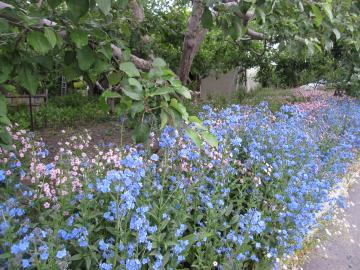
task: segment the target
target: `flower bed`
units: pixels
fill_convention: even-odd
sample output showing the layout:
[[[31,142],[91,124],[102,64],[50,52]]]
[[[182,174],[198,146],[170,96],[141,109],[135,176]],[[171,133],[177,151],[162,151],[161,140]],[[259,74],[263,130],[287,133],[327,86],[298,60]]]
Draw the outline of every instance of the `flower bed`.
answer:
[[[43,269],[262,269],[272,269],[280,259],[301,248],[304,237],[320,223],[316,214],[326,205],[334,205],[342,199],[328,196],[337,187],[360,146],[360,105],[357,101],[329,100],[326,105],[310,112],[301,112],[297,106],[284,106],[280,112],[272,114],[264,104],[250,109],[234,105],[218,112],[206,106],[200,116],[220,143],[216,149],[204,143],[200,150],[183,131],[167,127],[157,139],[153,136],[152,147],[144,149],[139,146],[120,149],[98,149],[97,154],[89,157],[85,149],[92,147],[88,136],[71,137],[69,141],[59,143],[59,152],[51,163],[43,163],[48,153],[43,143],[34,141],[25,131],[13,132],[17,151],[0,150],[0,214],[0,264],[10,269],[28,268]]]

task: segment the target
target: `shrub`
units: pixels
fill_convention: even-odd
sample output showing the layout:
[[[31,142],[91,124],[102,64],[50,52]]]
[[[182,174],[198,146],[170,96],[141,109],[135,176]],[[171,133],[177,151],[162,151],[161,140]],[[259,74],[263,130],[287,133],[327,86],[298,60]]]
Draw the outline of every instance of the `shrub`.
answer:
[[[151,149],[145,149],[140,146],[121,149],[98,150],[94,156],[87,156],[84,151],[91,145],[89,136],[72,137],[68,142],[61,143],[59,152],[51,163],[45,164],[42,159],[48,154],[43,142],[34,142],[30,135],[22,131],[13,133],[17,151],[1,149],[0,182],[1,214],[0,233],[2,237],[0,264],[10,268],[71,269],[184,269],[271,269],[278,260],[300,248],[307,232],[320,224],[316,214],[328,203],[333,206],[337,200],[329,195],[337,186],[359,147],[360,107],[359,102],[343,101],[329,101],[328,105],[315,112],[301,113],[296,106],[285,106],[275,115],[263,104],[253,109],[236,105],[217,111],[206,105],[201,116],[220,144],[216,149],[203,142],[201,148],[196,147],[183,130],[167,127],[158,138],[152,137]]]
[[[82,124],[94,123],[109,119],[109,115],[103,110],[96,98],[82,96],[79,94],[70,94],[70,95],[51,98],[49,104],[46,106],[42,106],[38,111],[34,112],[34,119],[36,127],[41,128],[45,127],[46,120],[49,127],[53,128],[72,127]],[[18,123],[21,128],[27,129],[31,126],[30,119],[27,107],[23,107],[18,110],[10,113],[9,117],[13,123]]]

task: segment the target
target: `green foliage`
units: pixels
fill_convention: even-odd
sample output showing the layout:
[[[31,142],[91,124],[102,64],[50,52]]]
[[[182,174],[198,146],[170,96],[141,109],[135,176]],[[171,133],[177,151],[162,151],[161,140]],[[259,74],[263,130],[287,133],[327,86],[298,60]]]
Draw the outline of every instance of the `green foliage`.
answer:
[[[100,100],[101,104],[105,105],[103,109],[108,110],[106,101],[110,98],[120,98],[120,102],[115,109],[118,115],[122,117],[128,117],[131,123],[136,123],[133,135],[134,142],[143,142],[147,140],[151,129],[163,128],[166,124],[170,123],[176,126],[180,125],[180,119],[189,122],[189,116],[185,107],[180,101],[182,98],[191,99],[191,92],[185,87],[180,82],[162,59],[156,58],[153,62],[153,68],[147,72],[143,72],[137,69],[133,63],[129,62],[125,62],[120,64],[121,73],[112,74],[110,82],[116,83],[121,82],[121,94],[110,90],[106,91],[101,95]],[[161,124],[156,120],[160,118]]]
[[[71,94],[66,96],[50,98],[50,102],[47,106],[43,106],[38,110],[34,112],[35,123],[37,128],[41,128],[45,127],[45,123],[47,122],[48,127],[52,128],[75,127],[84,124],[94,123],[110,119],[108,113],[103,111],[100,105],[96,99],[91,97],[85,97],[78,94]],[[26,129],[30,128],[30,116],[28,111],[28,107],[20,107],[20,108],[10,110],[9,117],[13,123],[17,123],[22,129]]]

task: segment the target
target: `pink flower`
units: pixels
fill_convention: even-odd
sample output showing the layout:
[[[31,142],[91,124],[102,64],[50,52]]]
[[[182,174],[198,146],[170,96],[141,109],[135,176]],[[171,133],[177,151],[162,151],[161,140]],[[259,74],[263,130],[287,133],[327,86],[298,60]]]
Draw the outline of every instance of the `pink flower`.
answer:
[[[48,209],[50,207],[50,203],[49,202],[45,202],[43,206],[44,206],[44,208]]]

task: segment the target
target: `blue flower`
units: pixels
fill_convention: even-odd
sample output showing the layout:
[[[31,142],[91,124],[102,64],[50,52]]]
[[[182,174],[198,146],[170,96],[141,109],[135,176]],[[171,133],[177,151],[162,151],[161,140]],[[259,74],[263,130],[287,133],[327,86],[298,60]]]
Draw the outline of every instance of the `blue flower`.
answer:
[[[64,258],[67,254],[67,252],[65,248],[61,250],[59,250],[56,254],[56,258],[60,259]]]
[[[104,270],[111,270],[112,268],[112,264],[104,263],[100,263],[99,265],[99,269]]]
[[[5,171],[4,170],[0,170],[0,183],[4,182],[6,177],[5,176]]]
[[[149,158],[153,161],[158,161],[159,160],[159,156],[156,154],[151,154],[153,155]]]
[[[23,268],[27,268],[31,267],[31,261],[28,259],[22,259],[22,266]]]

